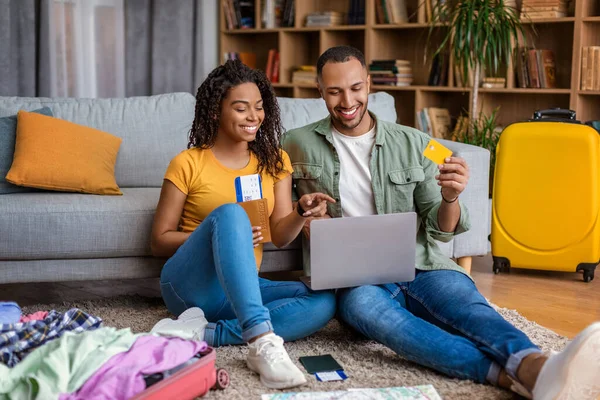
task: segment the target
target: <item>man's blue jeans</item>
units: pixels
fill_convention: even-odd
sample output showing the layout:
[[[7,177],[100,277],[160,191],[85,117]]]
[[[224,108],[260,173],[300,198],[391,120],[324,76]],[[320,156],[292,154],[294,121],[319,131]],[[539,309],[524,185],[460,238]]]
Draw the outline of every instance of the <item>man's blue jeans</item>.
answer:
[[[177,316],[190,307],[200,307],[210,322],[206,329],[204,340],[213,347],[246,343],[249,339],[272,330],[286,341],[290,341],[305,337],[321,329],[335,315],[335,296],[332,291],[313,292],[300,282],[276,282],[258,277],[252,241],[252,229],[246,213],[238,204],[226,204],[213,211],[196,229],[164,266],[161,275],[161,292],[169,311]]]
[[[473,380],[480,383],[489,382],[496,385],[501,368],[505,368],[509,375],[516,379],[517,369],[522,359],[531,353],[540,352],[539,348],[532,343],[525,334],[514,327],[492,308],[478,291],[470,278],[460,272],[447,270],[417,271],[414,281],[402,283],[344,289],[339,292],[338,302],[339,312],[342,319],[362,334],[387,346],[406,359],[454,377]]]

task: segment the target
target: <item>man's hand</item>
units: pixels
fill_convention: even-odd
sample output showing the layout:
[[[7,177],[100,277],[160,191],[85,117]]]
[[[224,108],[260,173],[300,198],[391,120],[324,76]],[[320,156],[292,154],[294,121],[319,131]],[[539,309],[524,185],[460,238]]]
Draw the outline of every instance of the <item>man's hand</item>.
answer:
[[[318,219],[327,219],[332,217],[326,213],[324,216],[316,218],[315,217],[307,218],[303,228],[303,232],[307,239],[310,239],[310,225],[313,220]]]
[[[465,189],[469,179],[469,169],[465,160],[460,157],[450,157],[445,159],[445,163],[438,166],[440,174],[435,177],[442,189],[441,190],[442,195],[445,200],[451,202],[455,200]]]
[[[334,199],[327,195],[322,193],[312,193],[310,194],[305,194],[299,199],[298,203],[304,212],[301,216],[308,217],[321,217],[326,214],[327,210],[327,202],[335,203]]]

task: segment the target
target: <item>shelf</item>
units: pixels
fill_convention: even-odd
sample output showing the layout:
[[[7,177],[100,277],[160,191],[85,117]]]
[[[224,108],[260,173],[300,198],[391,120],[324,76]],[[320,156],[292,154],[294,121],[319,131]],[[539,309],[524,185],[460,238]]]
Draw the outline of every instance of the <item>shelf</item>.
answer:
[[[267,63],[269,49],[276,48],[280,53],[279,82],[273,85],[278,96],[297,98],[318,98],[320,93],[314,83],[293,84],[291,80],[293,71],[300,65],[315,65],[319,55],[332,46],[349,45],[363,51],[368,65],[372,60],[394,59],[408,60],[411,64],[413,77],[412,86],[371,85],[371,92],[385,91],[394,97],[400,123],[416,126],[416,113],[427,107],[443,107],[449,110],[453,119],[463,112],[470,112],[473,87],[428,86],[433,50],[438,48],[448,23],[428,23],[423,0],[404,0],[409,18],[406,24],[378,24],[377,0],[365,0],[365,23],[360,25],[346,25],[305,27],[306,17],[314,12],[333,11],[348,15],[350,0],[295,0],[294,27],[261,28],[262,1],[255,0],[255,13],[256,29],[223,29],[225,19],[222,6],[220,12],[219,55],[228,52],[256,52],[256,67],[264,70]],[[577,110],[578,118],[600,120],[600,91],[581,91],[581,48],[585,46],[600,46],[600,0],[575,0],[578,17],[523,19],[522,23],[528,46],[538,49],[548,49],[554,52],[556,67],[556,89],[520,88],[513,69],[501,68],[494,76],[504,76],[511,88],[479,88],[479,110],[487,113],[500,106],[499,123],[505,124],[530,117],[535,109],[558,107]],[[445,82],[456,85],[456,78],[453,73]],[[433,36],[428,35],[432,26],[436,26]]]
[[[600,96],[600,91],[586,90],[579,90],[578,93],[579,95],[594,96]]]
[[[429,92],[470,92],[472,88],[468,87],[458,87],[438,86],[416,86],[417,89],[422,91]]]
[[[554,89],[528,88],[480,88],[479,93],[492,93],[515,94],[546,94],[550,95],[563,94],[570,94],[572,90],[568,89],[562,89],[558,88]]]
[[[341,25],[337,26],[331,26],[319,28],[326,31],[347,31],[358,30],[362,30],[366,29],[366,25]]]
[[[575,17],[562,17],[560,18],[544,18],[530,19],[532,20],[526,19],[521,19],[521,23],[524,24],[545,24],[566,23],[571,23],[575,21]]]
[[[431,24],[425,23],[406,23],[404,24],[379,24],[373,25],[373,29],[380,30],[384,30],[405,29],[414,29],[429,28]],[[436,24],[436,26],[443,26],[440,24]]]
[[[466,92],[471,92],[473,88],[467,87],[429,86],[423,85],[400,86],[382,85],[371,85],[371,89],[377,91],[406,91],[441,92],[455,93]],[[569,89],[544,89],[522,88],[480,88],[478,93],[523,94],[546,94],[550,95],[563,94],[570,94],[571,90]],[[273,83],[273,87],[282,87],[289,88],[293,87],[304,88],[313,88],[316,86],[309,84],[277,83]],[[579,91],[579,94],[590,95],[599,95],[600,91]]]

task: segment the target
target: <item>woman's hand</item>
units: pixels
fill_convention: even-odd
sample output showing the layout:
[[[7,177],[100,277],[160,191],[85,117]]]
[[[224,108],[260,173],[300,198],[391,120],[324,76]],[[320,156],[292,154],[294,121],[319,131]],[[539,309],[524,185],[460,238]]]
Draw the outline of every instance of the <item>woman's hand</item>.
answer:
[[[327,212],[327,202],[333,203],[337,202],[333,198],[325,194],[321,193],[312,193],[310,194],[305,194],[299,199],[298,203],[304,212],[302,215],[304,217],[323,217]]]
[[[263,238],[261,231],[261,227],[259,226],[254,226],[252,227],[253,237],[253,247],[257,247],[260,243],[259,243]]]

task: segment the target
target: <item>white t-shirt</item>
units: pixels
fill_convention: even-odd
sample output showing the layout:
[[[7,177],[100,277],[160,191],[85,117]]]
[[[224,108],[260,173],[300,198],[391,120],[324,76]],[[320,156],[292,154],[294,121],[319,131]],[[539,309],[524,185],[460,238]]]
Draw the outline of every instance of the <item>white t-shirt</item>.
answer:
[[[375,127],[366,133],[357,137],[347,136],[341,133],[332,127],[332,131],[333,143],[337,151],[340,161],[340,180],[339,184],[340,198],[342,206],[342,217],[351,217],[377,214],[374,199],[371,181],[371,175],[369,166],[371,158],[371,154],[375,141]]]

